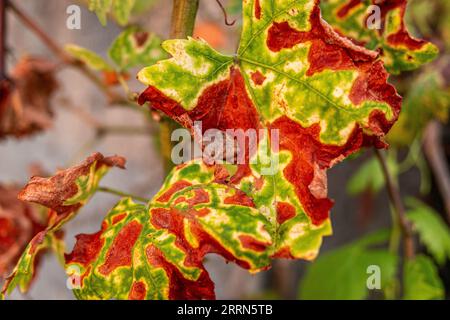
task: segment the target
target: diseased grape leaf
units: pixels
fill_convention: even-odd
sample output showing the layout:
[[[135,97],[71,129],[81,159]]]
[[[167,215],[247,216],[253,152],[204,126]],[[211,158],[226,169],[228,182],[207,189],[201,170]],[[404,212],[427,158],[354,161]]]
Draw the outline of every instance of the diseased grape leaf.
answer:
[[[420,255],[412,259],[405,262],[403,279],[404,285],[404,292],[403,299],[408,300],[439,300],[444,299],[445,293],[443,284],[438,274],[438,271],[432,260],[428,257],[424,255]]]
[[[214,299],[214,286],[203,264],[203,257],[209,253],[216,253],[253,273],[270,267],[271,258],[280,254],[313,258],[321,241],[321,236],[330,232],[329,223],[314,227],[306,216],[295,216],[294,208],[284,202],[278,202],[279,215],[273,217],[264,203],[264,193],[268,193],[270,186],[245,192],[226,182],[228,170],[224,167],[206,166],[201,159],[175,168],[159,192],[147,206],[135,204],[128,199],[122,200],[109,214],[102,224],[102,230],[92,235],[78,235],[76,245],[72,253],[66,256],[66,269],[72,270],[80,269],[81,287],[75,294],[78,298],[89,299],[133,298],[146,299]],[[255,193],[259,194],[259,198],[248,196]]]
[[[62,226],[76,215],[80,209],[89,199],[95,192],[102,177],[108,172],[111,167],[115,167],[124,168],[125,158],[118,156],[105,157],[99,153],[94,153],[81,164],[59,172],[54,176],[49,178],[33,177],[17,197],[21,200],[36,203],[50,209],[49,220],[46,228],[35,235],[26,248],[23,253],[12,273],[8,278],[2,290],[2,294],[9,294],[18,284],[23,292],[28,290],[30,283],[35,271],[35,264],[36,256],[43,250],[54,247],[58,253],[62,254],[64,250],[59,231]]]
[[[131,68],[138,66],[143,66],[152,64],[161,59],[167,56],[161,48],[161,39],[152,33],[147,32],[142,30],[137,27],[130,27],[118,35],[111,45],[108,51],[108,55],[112,61],[111,63],[96,53],[88,49],[72,44],[65,45],[65,50],[73,57],[86,65],[93,70],[102,72],[105,79],[105,83],[110,85],[117,84],[119,75],[128,79],[127,71]]]
[[[356,43],[364,45],[368,48],[374,50],[380,50],[386,68],[390,73],[397,74],[403,71],[413,70],[430,61],[437,57],[439,51],[437,47],[427,41],[415,38],[408,31],[404,19],[407,6],[407,0],[323,0],[321,3],[322,12],[325,20],[331,24],[338,32],[350,38]],[[379,9],[379,24],[375,28],[376,11],[371,9],[375,4]]]
[[[0,85],[0,138],[9,137],[22,138],[36,133],[49,128],[53,121],[53,113],[50,102],[54,92],[58,85],[54,76],[55,66],[54,64],[44,59],[35,57],[23,57],[17,64],[11,72],[11,81],[7,80],[1,80]]]
[[[0,185],[0,279],[9,274],[27,245],[34,235],[41,231],[45,228],[46,217],[43,217],[40,211],[35,205],[23,202],[16,198],[20,190],[17,186],[13,185],[10,186]]]
[[[357,46],[339,36],[321,19],[317,1],[244,1],[244,23],[240,46],[236,57],[221,55],[201,40],[167,40],[162,47],[174,57],[141,70],[138,76],[141,81],[149,86],[139,99],[140,104],[149,101],[152,107],[162,111],[193,131],[194,121],[202,121],[202,131],[213,128],[224,131],[228,129],[254,129],[279,130],[279,153],[271,149],[270,154],[280,156],[282,175],[276,180],[262,177],[263,181],[274,181],[276,188],[283,186],[293,194],[289,202],[295,202],[296,211],[306,212],[314,224],[319,225],[328,219],[328,213],[332,203],[326,196],[326,169],[367,144],[383,145],[381,139],[398,117],[401,101],[394,88],[386,83],[387,75],[376,53]],[[262,173],[249,165],[249,160],[258,155],[246,153],[246,162],[239,166],[231,181],[238,186],[251,182]],[[279,195],[273,195],[267,203],[272,210]]]
[[[92,235],[80,235],[74,250],[66,259],[70,274],[80,266],[81,286],[75,294],[80,298],[154,299],[159,298],[214,298],[213,285],[202,264],[205,253],[217,253],[254,273],[269,268],[272,258],[315,259],[323,237],[331,233],[329,214],[332,202],[327,196],[326,170],[365,145],[385,146],[382,138],[399,116],[401,101],[394,88],[386,82],[388,75],[377,53],[358,46],[337,34],[320,17],[318,1],[249,1],[243,1],[243,30],[238,54],[233,57],[220,54],[202,40],[168,40],[162,46],[172,57],[142,70],[137,77],[149,87],[140,96],[140,103],[150,102],[152,107],[165,113],[192,131],[195,137],[213,128],[221,130],[227,140],[227,129],[260,130],[256,144],[248,137],[237,142],[237,150],[245,150],[242,163],[222,165],[219,160],[199,159],[177,167],[169,175],[161,190],[147,206],[136,205],[125,199],[108,215],[99,233]],[[193,126],[195,121],[202,121],[202,132]]]
[[[147,32],[135,27],[130,27],[121,33],[114,41],[109,49],[108,54],[111,59],[117,66],[121,70],[126,70],[138,66],[150,65],[166,57],[166,53],[161,48],[161,39],[152,33]]]

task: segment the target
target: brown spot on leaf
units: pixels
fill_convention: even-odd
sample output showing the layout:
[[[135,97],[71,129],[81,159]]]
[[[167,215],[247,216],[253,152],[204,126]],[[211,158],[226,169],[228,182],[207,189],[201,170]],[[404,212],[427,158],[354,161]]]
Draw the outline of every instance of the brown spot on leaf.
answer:
[[[105,259],[104,263],[98,269],[100,273],[104,275],[108,275],[112,272],[119,267],[126,266],[130,266],[132,262],[133,248],[140,234],[142,229],[142,225],[136,221],[132,221],[122,228],[114,240],[107,253]]]
[[[86,267],[94,261],[98,256],[104,244],[104,239],[101,237],[103,232],[106,228],[106,224],[103,224],[102,228],[99,232],[92,234],[80,234],[76,236],[76,243],[71,253],[69,254],[65,254],[65,260],[66,264],[75,263],[81,264]]]
[[[255,16],[258,20],[261,19],[261,7],[260,0],[255,0],[254,4],[255,8],[254,7],[255,12]]]
[[[255,85],[262,85],[266,79],[266,78],[259,70],[255,72],[252,72],[251,74],[251,78]]]
[[[147,292],[145,285],[142,281],[136,281],[138,282],[133,282],[129,295],[128,299],[131,300],[144,300],[146,296],[146,290]]]
[[[288,220],[296,216],[296,212],[295,207],[290,204],[286,202],[277,202],[276,208],[277,216],[277,223],[281,225],[282,224]]]
[[[138,47],[142,47],[145,44],[149,37],[149,33],[144,31],[136,31],[133,35],[134,38]]]
[[[243,247],[257,252],[264,252],[270,245],[270,243],[262,242],[250,236],[246,235],[241,235],[240,234],[239,239]]]
[[[184,180],[180,180],[180,181],[175,182],[171,187],[160,196],[156,199],[156,201],[166,203],[164,202],[168,202],[171,199],[174,194],[192,185],[190,182]]]
[[[254,208],[256,206],[255,205],[252,198],[248,196],[245,192],[241,191],[242,190],[235,189],[235,193],[231,196],[225,198],[224,201],[225,204],[231,204],[245,206]]]

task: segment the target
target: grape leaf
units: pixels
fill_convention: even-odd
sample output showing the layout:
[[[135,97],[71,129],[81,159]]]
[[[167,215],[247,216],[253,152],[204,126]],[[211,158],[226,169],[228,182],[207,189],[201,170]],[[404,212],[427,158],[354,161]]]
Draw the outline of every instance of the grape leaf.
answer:
[[[365,191],[369,191],[374,193],[378,193],[384,186],[385,182],[381,167],[379,162],[376,158],[372,157],[362,165],[350,179],[347,185],[347,189],[348,193],[352,195],[356,195],[361,193]],[[387,163],[388,167],[391,173],[396,175],[398,171],[398,165],[396,161],[391,157],[387,157]]]
[[[408,205],[411,209],[407,213],[408,217],[412,222],[415,229],[418,233],[422,242],[433,256],[438,263],[441,266],[445,263],[447,259],[450,259],[450,230],[443,219],[431,208],[413,198],[410,198],[406,200]]]
[[[27,245],[34,235],[41,231],[45,228],[45,220],[37,206],[17,200],[17,195],[21,189],[14,185],[6,186],[0,184],[0,279],[9,274]]]
[[[153,63],[166,57],[166,54],[161,49],[161,39],[152,33],[146,32],[135,27],[130,27],[121,33],[113,42],[108,52],[110,58],[117,65],[120,70],[127,70],[133,67],[153,64]]]
[[[408,300],[436,300],[444,298],[444,287],[439,277],[437,269],[432,260],[426,256],[420,255],[411,260],[406,260],[404,268],[404,294],[403,299]]]
[[[398,117],[401,101],[394,88],[386,83],[387,75],[376,53],[357,46],[339,36],[321,19],[317,1],[245,1],[244,6],[244,23],[240,46],[236,57],[221,55],[201,40],[167,40],[162,45],[173,57],[146,68],[139,73],[138,78],[149,86],[139,99],[140,103],[150,102],[152,107],[162,111],[191,130],[195,121],[202,121],[203,132],[211,128],[222,130],[233,129],[279,130],[279,152],[270,149],[271,154],[280,157],[282,173],[277,179],[261,178],[268,184],[273,184],[276,190],[281,190],[281,186],[294,193],[288,202],[292,202],[297,211],[306,212],[314,224],[319,225],[328,219],[328,213],[333,203],[326,197],[326,169],[367,144],[383,145],[381,139]],[[236,184],[252,183],[255,176],[259,177],[261,173],[249,166],[249,160],[254,154],[246,153],[246,163],[240,166],[231,181]],[[272,194],[272,198],[266,202],[273,209],[278,197],[286,198],[277,194]]]
[[[75,294],[78,298],[89,299],[131,298],[150,299],[214,299],[214,286],[202,263],[204,256],[209,253],[215,253],[253,272],[267,269],[270,265],[271,258],[282,253],[311,259],[315,256],[323,234],[329,234],[329,224],[314,226],[303,216],[278,217],[270,216],[261,197],[269,190],[253,190],[244,192],[223,180],[230,175],[224,166],[219,170],[213,166],[206,166],[201,159],[174,168],[159,192],[147,206],[132,203],[130,199],[124,199],[110,212],[104,221],[100,232],[90,235],[78,235],[74,251],[66,257],[66,269],[72,270],[80,269],[81,287]],[[280,202],[278,207],[290,209],[288,204]],[[260,193],[260,199],[249,197],[253,193]]]
[[[138,206],[125,199],[107,217],[99,233],[92,235],[80,235],[74,251],[66,257],[69,271],[80,268],[81,287],[76,293],[79,298],[214,298],[213,285],[201,262],[206,253],[217,253],[254,273],[268,268],[272,258],[300,258],[310,260],[316,258],[323,236],[331,234],[329,214],[332,203],[327,197],[326,170],[364,145],[385,146],[381,139],[398,117],[401,101],[394,88],[386,83],[388,75],[376,53],[362,48],[339,36],[321,19],[318,1],[243,1],[243,30],[239,49],[236,57],[221,55],[200,39],[170,40],[163,43],[163,48],[173,56],[141,71],[138,78],[149,86],[140,96],[140,103],[150,102],[152,107],[165,113],[196,133],[193,121],[202,120],[202,133],[214,127],[226,134],[227,129],[260,130],[256,145],[250,146],[250,139],[238,142],[237,149],[246,150],[243,162],[234,166],[198,159],[175,168],[148,207]],[[280,138],[279,149],[275,147],[276,135]]]
[[[119,156],[105,157],[99,153],[94,153],[81,164],[59,172],[54,176],[49,178],[33,177],[20,193],[18,197],[20,200],[37,203],[50,209],[49,221],[45,229],[34,236],[23,253],[12,273],[8,278],[2,290],[3,294],[8,294],[19,284],[21,291],[27,291],[31,280],[35,271],[34,264],[37,255],[44,250],[51,247],[57,248],[58,252],[63,253],[63,247],[60,241],[60,236],[59,229],[67,222],[72,219],[95,192],[102,177],[108,172],[111,167],[115,167],[124,168],[125,163],[125,159]]]
[[[441,59],[442,64],[437,64],[439,71],[434,69],[426,70],[415,79],[411,84],[413,90],[409,90],[404,99],[402,107],[402,112],[397,122],[387,136],[387,140],[391,145],[400,146],[410,146],[412,142],[415,138],[420,137],[427,124],[434,119],[446,124],[448,120],[448,114],[450,107],[450,92],[449,79],[445,79],[445,70],[450,67],[450,59]]]
[[[397,256],[384,249],[374,249],[369,247],[385,242],[389,237],[389,232],[385,231],[381,231],[370,235],[355,242],[328,253],[323,254],[309,266],[305,275],[301,282],[299,293],[299,298],[307,300],[311,299],[330,300],[356,300],[365,299],[369,293],[367,286],[367,281],[370,275],[368,272],[368,267],[374,265],[379,267],[381,279],[380,280],[381,290],[387,289],[395,277],[397,265]]]
[[[107,23],[107,16],[111,9],[114,16],[118,23],[123,26],[127,24],[131,13],[135,4],[135,0],[89,0],[89,10],[95,12],[99,20],[104,27]]]
[[[387,70],[391,73],[397,74],[403,71],[413,70],[430,61],[437,57],[439,49],[431,43],[421,39],[417,39],[410,35],[406,27],[404,19],[407,6],[407,0],[384,0],[380,1],[370,0],[325,0],[321,2],[321,6],[324,18],[328,22],[340,33],[351,38],[355,43],[362,44],[368,48],[373,50],[380,49]],[[379,22],[378,26],[375,19],[378,18],[376,12],[372,9],[374,5],[379,11]]]
[[[31,135],[49,128],[52,124],[53,118],[53,113],[50,102],[53,95],[58,86],[57,82],[54,75],[56,67],[53,63],[45,59],[34,57],[23,57],[18,62],[11,72],[11,81],[7,80],[1,80],[0,85],[0,138],[9,137],[13,137],[20,138]]]
[[[65,50],[72,56],[80,61],[84,63],[90,68],[94,70],[101,71],[113,71],[114,67],[110,65],[107,61],[96,53],[88,49],[73,44],[69,44],[65,46]]]

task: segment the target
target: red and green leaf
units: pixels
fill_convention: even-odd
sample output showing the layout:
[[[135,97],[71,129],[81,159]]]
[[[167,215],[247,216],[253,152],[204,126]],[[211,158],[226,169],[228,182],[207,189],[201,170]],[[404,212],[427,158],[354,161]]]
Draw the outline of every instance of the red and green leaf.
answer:
[[[350,38],[356,43],[361,44],[372,50],[379,50],[387,69],[390,73],[397,74],[403,71],[413,70],[431,61],[437,57],[439,51],[437,47],[431,43],[427,41],[413,37],[408,31],[404,19],[407,7],[407,0],[325,0],[321,1],[322,12],[325,20],[331,24],[336,31]],[[369,27],[368,23],[377,16],[372,9],[374,5],[379,8],[379,29]]]
[[[35,265],[36,259],[39,253],[49,248],[54,248],[61,256],[64,250],[64,246],[61,240],[61,235],[60,230],[62,226],[76,215],[81,207],[85,204],[96,191],[100,180],[107,173],[111,167],[115,167],[124,168],[125,163],[125,159],[119,156],[105,157],[99,153],[95,153],[89,157],[80,165],[64,170],[60,171],[54,176],[49,178],[33,177],[25,187],[19,194],[18,199],[39,204],[50,209],[48,223],[45,229],[36,234],[31,240],[22,255],[12,273],[8,278],[2,290],[3,294],[9,294],[18,284],[22,291],[27,291],[36,270]]]
[[[45,228],[46,217],[43,216],[37,206],[28,203],[22,202],[17,199],[17,195],[21,189],[15,186],[6,186],[0,185],[0,279],[10,273],[17,262],[29,241],[39,232]]]
[[[80,267],[81,287],[75,291],[78,298],[135,298],[144,299],[167,298],[214,298],[213,285],[202,263],[204,256],[209,253],[217,253],[254,273],[269,268],[272,258],[315,259],[323,237],[331,233],[329,214],[332,202],[327,196],[326,170],[363,146],[371,144],[382,148],[384,136],[398,117],[402,100],[387,82],[388,75],[377,53],[356,45],[339,35],[321,19],[318,1],[295,1],[243,0],[243,29],[239,50],[235,57],[220,54],[202,40],[168,40],[162,46],[173,57],[141,70],[138,78],[149,87],[140,97],[140,103],[150,102],[153,108],[162,111],[189,129],[198,137],[194,122],[201,121],[203,132],[214,127],[226,133],[226,129],[261,130],[256,146],[248,146],[250,139],[238,142],[238,148],[247,151],[243,163],[235,166],[218,164],[207,165],[200,159],[175,168],[167,179],[161,190],[147,206],[137,205],[124,198],[105,220],[99,233],[79,236],[74,250],[66,259],[68,270]],[[279,136],[279,148],[275,147],[275,136]]]

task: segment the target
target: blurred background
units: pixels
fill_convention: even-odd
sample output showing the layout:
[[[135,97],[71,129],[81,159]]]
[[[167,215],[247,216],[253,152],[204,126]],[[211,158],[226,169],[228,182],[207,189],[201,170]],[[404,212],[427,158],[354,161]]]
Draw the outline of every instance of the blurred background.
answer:
[[[165,176],[164,161],[161,155],[157,123],[146,118],[138,108],[109,103],[103,92],[75,68],[58,65],[55,75],[58,86],[50,101],[52,114],[51,122],[45,130],[19,138],[7,136],[0,139],[0,185],[6,188],[22,187],[36,171],[51,174],[56,170],[78,163],[96,150],[107,155],[118,154],[127,158],[127,171],[113,170],[107,175],[102,184],[150,199],[158,191]],[[448,176],[441,175],[450,158],[450,131],[446,121],[450,103],[449,92],[450,68],[447,51],[450,35],[450,11],[447,0],[412,0],[407,13],[407,20],[411,32],[436,44],[442,50],[438,59],[416,71],[406,72],[391,78],[405,98],[406,103],[395,135],[388,139],[393,148],[388,155],[390,167],[398,176],[402,196],[418,198],[443,221],[449,222],[449,203]],[[374,160],[373,150],[365,150],[328,171],[329,196],[336,201],[331,213],[334,235],[325,239],[320,254],[334,251],[372,232],[391,226],[390,206],[380,169]],[[66,0],[15,0],[16,4],[61,48],[70,43],[89,49],[106,59],[108,48],[123,29],[110,19],[105,28],[82,1]],[[216,285],[217,297],[225,299],[254,298],[299,298],[300,284],[312,263],[301,261],[276,261],[270,271],[252,275],[232,264],[225,264],[221,258],[211,255],[207,259],[206,266]],[[204,38],[214,47],[226,53],[234,53],[238,43],[240,30],[240,1],[221,1],[228,15],[228,20],[237,20],[233,27],[224,24],[224,14],[215,0],[201,0],[194,35]],[[58,63],[53,51],[11,12],[7,12],[7,69],[11,70],[23,56],[42,57]],[[71,291],[66,288],[66,274],[53,254],[44,255],[37,277],[27,295],[14,292],[10,299],[74,299]],[[83,208],[81,213],[64,228],[68,252],[73,247],[76,234],[97,232],[103,217],[118,200],[115,196],[99,193]],[[164,0],[142,1],[143,6],[133,14],[130,23],[138,25],[164,39],[169,37],[171,10],[171,2]],[[436,270],[448,299],[450,283],[450,244],[443,240],[447,250],[443,263],[437,264]],[[81,5],[81,30],[71,30],[66,27],[67,7],[73,4]],[[140,66],[128,71],[130,92],[141,92],[145,87],[133,79]],[[417,238],[417,250],[429,255],[429,249]],[[352,291],[352,285],[345,287],[352,278],[342,276],[340,285]],[[379,298],[378,294],[364,293],[365,298]],[[112,130],[99,130],[98,123]],[[132,127],[143,130],[125,130]],[[113,89],[121,91],[120,85]]]

